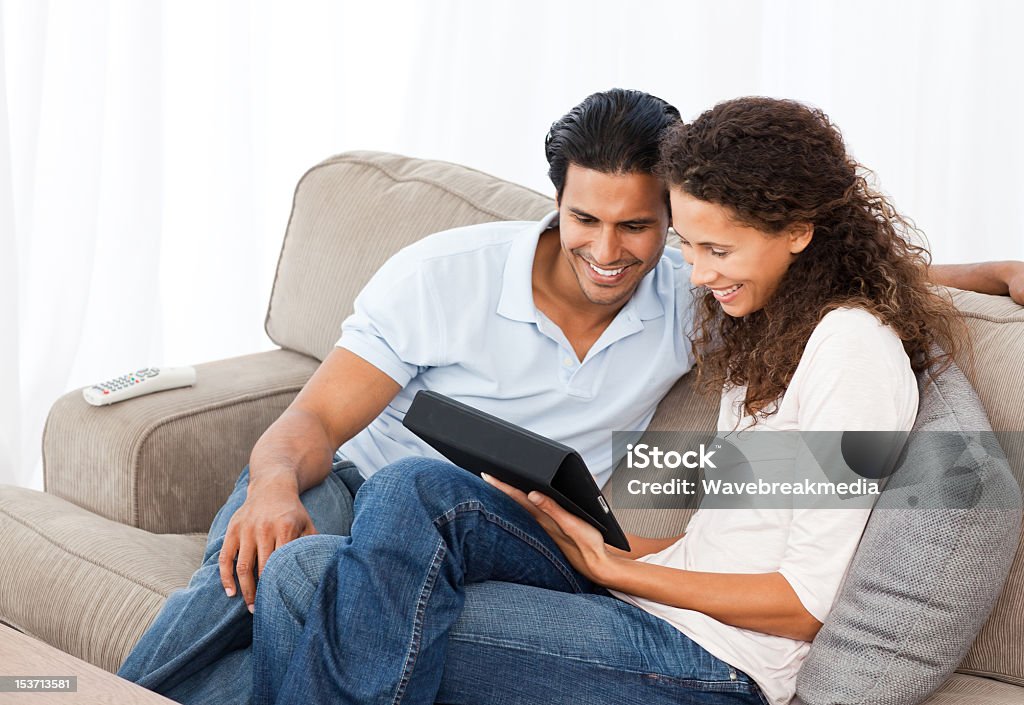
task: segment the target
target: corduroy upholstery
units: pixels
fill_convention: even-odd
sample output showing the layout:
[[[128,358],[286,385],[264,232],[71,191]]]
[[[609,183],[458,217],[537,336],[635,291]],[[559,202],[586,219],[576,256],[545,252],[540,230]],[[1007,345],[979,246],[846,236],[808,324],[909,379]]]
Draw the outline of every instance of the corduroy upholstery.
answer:
[[[553,208],[552,200],[525,188],[456,165],[370,152],[354,152],[329,159],[307,172],[297,188],[266,321],[266,332],[283,350],[201,366],[197,387],[135,399],[103,410],[86,407],[76,391],[59,400],[50,415],[45,442],[47,493],[15,488],[0,489],[0,619],[112,671],[155,615],[167,593],[185,584],[202,555],[203,536],[179,532],[204,531],[247,459],[252,443],[288,402],[330,349],[360,287],[394,250],[431,231],[491,220],[537,219]],[[975,344],[975,361],[961,362],[998,431],[1019,432],[1024,426],[1024,311],[1004,298],[958,293],[956,301],[967,318]],[[1003,595],[962,667],[972,672],[1024,683],[1024,562],[1019,551]],[[651,429],[712,430],[717,401],[691,393],[692,380],[684,377],[661,403]],[[1024,702],[1024,689],[988,678],[955,674],[928,703],[995,705]],[[681,512],[636,509],[619,512],[626,529],[651,536],[681,532],[688,517]],[[1012,469],[1020,480],[1024,448],[1014,437],[1001,438]]]
[[[48,417],[43,446],[46,492],[66,499],[108,519],[157,533],[205,532],[233,486],[256,440],[287,406],[315,370],[320,361],[285,349],[197,365],[197,379],[194,386],[149,395],[98,409],[87,404],[78,390],[58,398]]]
[[[1008,705],[1021,703],[1023,694],[1020,687],[988,679],[958,673],[953,675],[947,682],[926,701],[927,705]]]
[[[2,487],[0,499],[0,620],[78,657],[110,671],[115,671],[173,590],[183,587],[201,562],[205,536],[198,534],[155,534],[106,519],[52,495],[23,488]]]
[[[1018,483],[1024,488],[1024,308],[1016,305],[1006,297],[995,297],[969,292],[954,292],[954,301],[964,316],[970,335],[970,350],[958,362],[985,406],[992,426]],[[991,677],[1024,686],[1024,537],[1022,537],[1007,580],[992,612],[959,669],[966,673]],[[1019,700],[1024,703],[1024,689]]]
[[[538,220],[555,208],[552,199],[531,190],[458,165],[371,152],[350,152],[327,160],[308,171],[298,185],[280,259],[265,326],[269,336],[277,345],[323,360],[339,338],[341,321],[352,311],[352,301],[372,275],[391,254],[426,235],[453,227],[503,220]]]

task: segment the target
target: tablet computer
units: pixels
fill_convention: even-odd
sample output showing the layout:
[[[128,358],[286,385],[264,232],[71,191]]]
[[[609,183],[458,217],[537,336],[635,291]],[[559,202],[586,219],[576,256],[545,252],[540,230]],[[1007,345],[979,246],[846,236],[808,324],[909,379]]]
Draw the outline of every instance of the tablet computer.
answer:
[[[629,552],[630,547],[625,535],[581,456],[574,449],[433,391],[420,390],[416,395],[403,421],[404,425],[456,465],[475,474],[486,473],[527,493],[536,490],[550,497],[566,510],[583,519],[601,531],[607,544]]]

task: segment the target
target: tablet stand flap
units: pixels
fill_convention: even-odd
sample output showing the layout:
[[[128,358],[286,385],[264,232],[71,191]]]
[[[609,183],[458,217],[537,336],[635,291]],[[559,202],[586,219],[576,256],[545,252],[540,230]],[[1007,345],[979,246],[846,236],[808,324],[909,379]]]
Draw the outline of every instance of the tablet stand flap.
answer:
[[[536,485],[535,489],[543,491],[550,483],[559,467],[568,455],[575,453],[572,449],[464,405],[455,406],[452,402],[440,404],[430,400],[434,395],[429,392],[419,392],[402,423],[455,464],[477,474],[488,473],[505,482],[520,478],[516,485],[527,491],[522,485],[523,480]]]
[[[615,518],[607,502],[582,458],[574,451],[567,456],[559,466],[550,483],[551,488],[562,498],[557,500],[566,509],[588,520],[592,525],[601,530],[606,543],[626,551],[630,550],[628,541]],[[576,507],[576,511],[563,503],[562,499]]]

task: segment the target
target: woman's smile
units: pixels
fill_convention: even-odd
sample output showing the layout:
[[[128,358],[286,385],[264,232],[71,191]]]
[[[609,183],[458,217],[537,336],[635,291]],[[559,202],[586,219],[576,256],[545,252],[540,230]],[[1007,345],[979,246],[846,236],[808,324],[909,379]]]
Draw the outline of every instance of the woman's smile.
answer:
[[[743,284],[741,283],[725,288],[721,288],[707,287],[718,301],[723,304],[727,304],[733,301],[738,296]]]

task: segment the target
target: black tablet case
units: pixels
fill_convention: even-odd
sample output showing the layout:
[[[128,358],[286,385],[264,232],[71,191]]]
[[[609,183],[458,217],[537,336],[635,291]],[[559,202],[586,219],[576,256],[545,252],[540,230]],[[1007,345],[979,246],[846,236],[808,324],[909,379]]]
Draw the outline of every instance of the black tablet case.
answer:
[[[574,449],[510,423],[436,392],[421,390],[416,395],[403,421],[404,425],[455,464],[477,475],[484,472],[525,492],[536,490],[552,498],[568,511],[590,523],[601,531],[607,544],[629,552],[629,543],[581,456]]]

